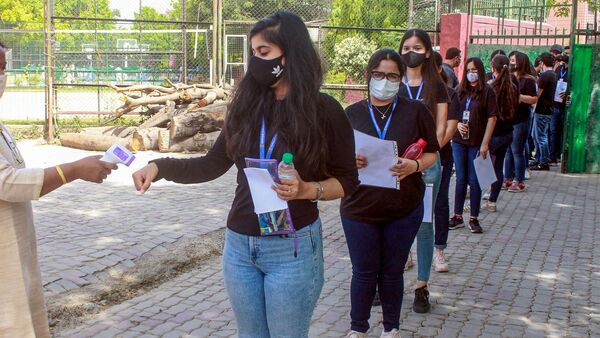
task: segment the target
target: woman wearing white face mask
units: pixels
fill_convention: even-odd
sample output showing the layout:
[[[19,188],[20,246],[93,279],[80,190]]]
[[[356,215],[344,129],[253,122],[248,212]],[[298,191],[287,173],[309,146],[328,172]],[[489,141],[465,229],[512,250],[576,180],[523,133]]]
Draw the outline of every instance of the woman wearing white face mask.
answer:
[[[463,78],[457,90],[460,98],[462,114],[458,127],[458,131],[452,140],[453,156],[455,162],[456,176],[455,202],[454,209],[455,215],[450,220],[450,229],[454,230],[464,226],[463,215],[467,184],[470,186],[470,215],[469,228],[472,233],[483,233],[478,220],[481,200],[481,189],[475,171],[473,162],[479,154],[485,159],[489,154],[489,146],[495,126],[497,117],[497,102],[496,95],[492,87],[485,82],[485,75],[483,63],[479,58],[471,58],[467,60]]]
[[[369,98],[347,107],[346,112],[354,129],[378,138],[396,141],[399,154],[420,138],[427,142],[422,156],[417,160],[398,158],[398,164],[391,168],[390,174],[398,177],[402,188],[398,190],[360,185],[357,191],[343,199],[341,207],[342,221],[353,267],[351,287],[351,331],[347,336],[355,338],[365,337],[369,327],[368,321],[373,300],[377,287],[382,304],[384,332],[381,337],[399,337],[399,321],[403,292],[403,272],[410,248],[423,218],[423,199],[425,188],[421,175],[422,171],[430,167],[436,161],[436,153],[439,149],[433,118],[426,105],[397,95],[403,73],[401,56],[393,49],[383,49],[374,53],[368,64],[366,75],[369,86]],[[357,154],[356,162],[359,169],[366,167],[369,161],[369,154]]]

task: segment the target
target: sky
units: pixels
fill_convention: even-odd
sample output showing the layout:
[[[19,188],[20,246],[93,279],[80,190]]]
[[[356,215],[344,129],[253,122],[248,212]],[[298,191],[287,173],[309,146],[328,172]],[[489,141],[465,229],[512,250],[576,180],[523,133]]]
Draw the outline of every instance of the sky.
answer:
[[[140,1],[142,2],[142,6],[147,6],[155,8],[159,13],[164,13],[171,8],[171,0],[110,0],[110,4],[111,8],[119,10],[121,15],[121,19],[134,19],[134,12],[139,11]]]

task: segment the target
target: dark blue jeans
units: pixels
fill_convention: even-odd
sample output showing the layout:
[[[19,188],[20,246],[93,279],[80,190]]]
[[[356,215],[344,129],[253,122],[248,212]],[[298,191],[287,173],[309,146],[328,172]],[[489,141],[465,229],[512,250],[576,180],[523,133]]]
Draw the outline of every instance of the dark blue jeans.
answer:
[[[383,323],[385,331],[399,329],[399,323],[404,287],[404,268],[410,249],[422,222],[424,213],[423,202],[407,216],[385,224],[374,224],[359,222],[341,217],[352,264],[351,295],[351,329],[360,332],[367,332],[369,328],[368,322],[375,293],[378,288],[383,312]]]
[[[564,116],[565,112],[564,109],[555,107],[552,116],[550,124],[549,140],[549,144],[550,158],[555,159],[560,159],[562,152],[562,146],[564,123]]]
[[[482,192],[476,175],[473,162],[475,159],[479,151],[479,147],[462,145],[458,143],[453,143],[452,146],[456,172],[456,178],[455,201],[454,210],[455,214],[462,215],[464,210],[464,204],[466,196],[467,183],[470,187],[470,215],[475,218],[479,216]]]
[[[549,115],[544,115],[536,113],[534,117],[534,122],[533,133],[534,139],[536,146],[536,158],[540,163],[544,164],[548,164],[549,154],[549,146],[548,139],[550,122],[552,117]],[[539,151],[539,159],[537,154]]]
[[[534,134],[533,128],[534,126],[534,117],[535,113],[531,112],[528,127],[528,133],[525,145],[526,158],[527,162],[526,165],[528,165],[529,159],[533,158],[533,153],[536,148],[536,147],[533,136]],[[540,161],[539,160],[539,150],[537,150],[536,153],[536,160]]]
[[[529,121],[527,121],[513,125],[513,140],[506,153],[504,174],[507,179],[515,179],[519,182],[523,182],[528,159],[525,152],[525,147],[529,133]]]
[[[505,156],[512,142],[513,136],[514,134],[510,133],[506,135],[496,136],[492,137],[490,148],[490,152],[494,157],[494,168],[496,176],[499,179],[494,183],[492,184],[491,189],[489,201],[492,202],[497,202],[502,186],[504,179],[504,172],[503,174]]]
[[[435,247],[438,249],[444,249],[447,247],[449,220],[449,189],[453,166],[454,162],[452,156],[448,158],[442,158],[442,174],[438,193],[435,204],[435,223],[434,221],[435,229]]]

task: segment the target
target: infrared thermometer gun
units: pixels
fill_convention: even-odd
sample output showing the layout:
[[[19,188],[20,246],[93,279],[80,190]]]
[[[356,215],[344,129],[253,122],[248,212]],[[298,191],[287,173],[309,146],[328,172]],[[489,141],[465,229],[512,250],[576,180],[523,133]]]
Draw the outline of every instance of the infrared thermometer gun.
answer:
[[[120,163],[128,166],[135,160],[135,156],[124,146],[120,144],[115,144],[111,146],[100,160],[103,161],[116,164]]]

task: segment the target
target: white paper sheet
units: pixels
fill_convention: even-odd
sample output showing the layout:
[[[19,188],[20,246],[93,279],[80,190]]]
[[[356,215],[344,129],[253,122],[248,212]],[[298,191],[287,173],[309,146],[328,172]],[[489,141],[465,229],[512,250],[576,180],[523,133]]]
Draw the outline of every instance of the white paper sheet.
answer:
[[[423,201],[424,205],[424,215],[423,222],[433,223],[433,184],[427,184]]]
[[[496,176],[491,158],[489,153],[485,160],[480,154],[474,161],[475,170],[479,183],[481,189],[484,190],[488,188],[492,184],[498,180]]]
[[[362,185],[368,185],[372,186],[396,189],[400,189],[399,182],[396,177],[392,175],[390,169],[398,160],[397,146],[395,141],[383,140],[355,130],[354,133],[356,154],[362,155],[366,157],[368,164],[366,168],[359,169],[359,179]]]
[[[274,182],[268,170],[259,168],[243,168],[246,175],[255,209],[255,213],[259,214],[273,211],[282,210],[288,208],[287,202],[279,198],[276,193],[272,188]]]
[[[562,104],[563,100],[560,96],[561,94],[566,92],[567,90],[568,85],[567,82],[566,82],[561,79],[557,81],[557,83],[554,97],[554,101]]]

